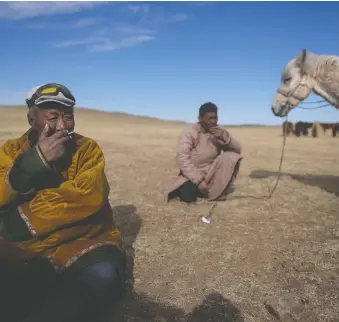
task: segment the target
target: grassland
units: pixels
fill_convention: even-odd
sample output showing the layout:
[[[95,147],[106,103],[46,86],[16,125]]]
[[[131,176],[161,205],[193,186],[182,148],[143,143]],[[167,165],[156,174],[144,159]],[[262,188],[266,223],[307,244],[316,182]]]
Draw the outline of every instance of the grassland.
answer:
[[[236,183],[236,188],[227,201],[219,204],[215,209],[211,225],[206,225],[200,220],[201,216],[207,214],[212,205],[203,201],[191,206],[184,205],[176,201],[166,204],[163,198],[163,191],[177,173],[175,154],[178,135],[185,124],[178,122],[170,122],[115,113],[108,113],[89,110],[77,110],[76,115],[76,129],[78,133],[94,138],[103,148],[106,158],[106,171],[111,187],[110,199],[114,212],[114,220],[122,232],[129,257],[129,265],[134,281],[133,289],[119,305],[107,316],[106,321],[217,321],[258,322],[275,321],[264,306],[265,299],[273,295],[279,295],[292,291],[300,295],[306,302],[306,307],[299,319],[306,322],[330,322],[339,321],[339,167],[338,162],[339,138],[324,136],[318,138],[302,137],[288,137],[287,142],[282,176],[272,199],[266,198],[275,181],[282,146],[281,129],[277,127],[231,127],[230,132],[242,143],[244,150],[244,158]],[[21,107],[2,107],[0,111],[0,144],[7,139],[19,136],[27,129],[26,110]]]

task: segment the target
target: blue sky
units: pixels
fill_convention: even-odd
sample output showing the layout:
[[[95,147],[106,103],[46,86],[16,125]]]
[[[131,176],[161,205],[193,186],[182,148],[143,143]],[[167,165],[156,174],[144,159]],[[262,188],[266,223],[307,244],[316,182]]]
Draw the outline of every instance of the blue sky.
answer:
[[[0,104],[23,104],[27,92],[33,87],[46,82],[59,82],[69,87],[76,97],[78,106],[188,121],[196,120],[199,106],[207,100],[218,104],[220,122],[229,124],[250,123],[280,124],[283,120],[273,116],[270,110],[271,100],[280,81],[280,74],[285,64],[304,48],[318,54],[339,54],[339,2],[129,2],[0,2],[0,37],[2,41],[0,53],[1,70],[0,89]],[[339,122],[339,112],[332,107],[326,107],[320,110],[295,110],[290,115],[291,120]],[[319,100],[314,94],[308,101]]]

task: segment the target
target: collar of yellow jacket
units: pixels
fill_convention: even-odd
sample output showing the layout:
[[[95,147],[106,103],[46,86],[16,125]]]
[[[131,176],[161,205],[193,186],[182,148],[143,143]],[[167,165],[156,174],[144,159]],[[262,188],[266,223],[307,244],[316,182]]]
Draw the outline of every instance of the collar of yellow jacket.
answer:
[[[38,140],[38,136],[36,132],[31,128],[26,131],[26,132],[21,135],[20,139],[21,139],[27,142],[27,147],[31,147],[35,145],[36,144]]]

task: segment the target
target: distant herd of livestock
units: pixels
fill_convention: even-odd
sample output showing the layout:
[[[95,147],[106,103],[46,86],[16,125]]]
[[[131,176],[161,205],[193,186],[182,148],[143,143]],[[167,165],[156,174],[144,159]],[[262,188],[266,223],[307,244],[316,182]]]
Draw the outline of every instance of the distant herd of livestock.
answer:
[[[321,133],[318,131],[322,131],[324,135],[329,129],[332,133],[332,137],[336,137],[337,136],[337,132],[339,132],[339,123],[324,123],[316,122],[312,123],[306,122],[302,122],[300,121],[294,124],[291,122],[286,122],[286,121],[282,124],[283,136],[285,132],[287,137],[291,134],[293,134],[298,137],[303,136],[308,136],[310,130],[312,137],[318,137]]]

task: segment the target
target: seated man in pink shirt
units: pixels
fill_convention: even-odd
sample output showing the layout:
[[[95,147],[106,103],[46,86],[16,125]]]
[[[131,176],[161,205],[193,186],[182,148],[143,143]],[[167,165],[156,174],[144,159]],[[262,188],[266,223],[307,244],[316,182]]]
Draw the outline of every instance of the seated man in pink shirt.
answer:
[[[197,198],[205,198],[208,200],[225,200],[230,187],[237,175],[242,158],[241,154],[242,150],[240,145],[235,138],[231,136],[227,130],[217,125],[218,119],[218,107],[209,101],[201,106],[199,112],[199,122],[195,124],[187,126],[180,135],[177,153],[177,162],[180,172],[176,179],[166,192],[165,197],[167,201],[179,197],[181,201],[189,203],[197,201]]]

